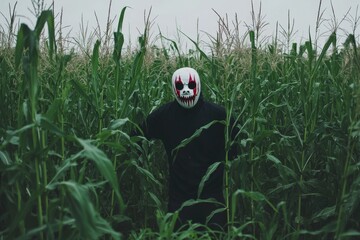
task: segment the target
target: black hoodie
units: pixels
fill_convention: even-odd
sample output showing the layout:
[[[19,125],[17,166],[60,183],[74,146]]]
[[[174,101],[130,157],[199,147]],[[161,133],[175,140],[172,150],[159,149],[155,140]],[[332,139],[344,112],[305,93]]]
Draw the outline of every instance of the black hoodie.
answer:
[[[145,137],[149,139],[160,139],[163,143],[166,150],[169,162],[169,211],[174,211],[178,209],[184,201],[197,198],[199,184],[210,166],[217,162],[221,162],[207,181],[200,196],[201,199],[214,198],[220,202],[224,203],[223,192],[223,173],[225,157],[225,126],[226,112],[224,108],[218,105],[204,101],[201,96],[194,108],[186,109],[182,107],[175,101],[166,104],[153,111],[147,118],[142,127]],[[212,123],[209,128],[202,130],[201,134],[193,139],[183,147],[173,150],[185,139],[189,138],[199,129],[209,123]]]
[[[169,162],[170,183],[169,190],[170,197],[169,201],[175,201],[181,203],[189,199],[196,198],[199,184],[202,178],[206,173],[207,169],[215,162],[223,162],[225,159],[225,124],[226,113],[224,108],[218,105],[204,101],[201,96],[198,102],[193,108],[187,109],[183,108],[175,101],[166,104],[153,111],[147,118],[142,127],[146,138],[151,139],[160,139],[163,143],[165,147]],[[223,166],[221,164],[208,180],[203,191],[201,198],[208,198],[212,197],[222,201],[222,184]],[[174,150],[184,139],[189,138],[200,128],[212,122],[213,122],[209,128],[203,129],[200,135],[178,150]]]

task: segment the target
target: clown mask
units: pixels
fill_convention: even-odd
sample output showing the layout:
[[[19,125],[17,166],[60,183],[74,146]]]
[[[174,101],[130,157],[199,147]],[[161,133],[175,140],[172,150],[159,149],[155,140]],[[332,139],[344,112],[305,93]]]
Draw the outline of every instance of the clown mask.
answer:
[[[172,77],[172,88],[176,99],[179,104],[183,107],[188,109],[194,107],[198,101],[200,96],[201,86],[200,82],[200,78],[196,70],[188,67],[184,67],[186,68],[181,68],[175,71]]]

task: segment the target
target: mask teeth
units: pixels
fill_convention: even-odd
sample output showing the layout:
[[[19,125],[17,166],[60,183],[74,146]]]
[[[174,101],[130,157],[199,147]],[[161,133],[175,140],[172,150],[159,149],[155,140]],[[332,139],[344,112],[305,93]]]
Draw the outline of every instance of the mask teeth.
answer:
[[[187,106],[190,106],[194,104],[195,97],[193,96],[188,98],[183,98],[181,99],[183,103],[184,102]]]

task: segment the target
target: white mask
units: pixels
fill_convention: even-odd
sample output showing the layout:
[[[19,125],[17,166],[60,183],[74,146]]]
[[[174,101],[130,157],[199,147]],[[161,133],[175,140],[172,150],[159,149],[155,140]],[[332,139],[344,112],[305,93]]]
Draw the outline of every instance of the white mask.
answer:
[[[179,104],[183,107],[188,109],[194,107],[198,101],[200,96],[201,88],[200,78],[196,70],[192,68],[187,67],[181,68],[175,71],[172,77],[172,88],[176,99]]]

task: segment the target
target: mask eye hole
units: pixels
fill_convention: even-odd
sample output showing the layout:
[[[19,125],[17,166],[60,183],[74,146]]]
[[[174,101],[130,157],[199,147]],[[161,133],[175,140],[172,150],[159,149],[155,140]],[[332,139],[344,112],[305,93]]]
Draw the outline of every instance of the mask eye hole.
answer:
[[[175,86],[177,90],[182,90],[184,86],[183,83],[179,82],[177,82],[176,81]]]
[[[189,89],[195,89],[196,87],[196,83],[194,82],[189,82],[188,85]]]

